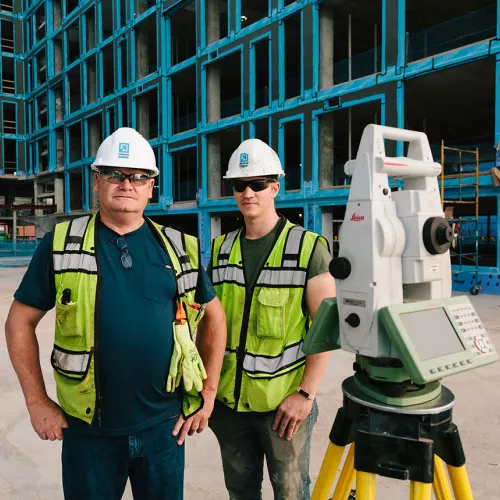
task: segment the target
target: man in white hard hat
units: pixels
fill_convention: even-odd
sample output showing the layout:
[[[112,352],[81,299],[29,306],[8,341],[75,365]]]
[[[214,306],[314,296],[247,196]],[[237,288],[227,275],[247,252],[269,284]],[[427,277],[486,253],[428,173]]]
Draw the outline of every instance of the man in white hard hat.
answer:
[[[184,436],[204,430],[212,410],[225,346],[224,314],[208,277],[200,264],[198,239],[157,224],[143,216],[158,171],[153,150],[147,141],[132,128],[120,128],[102,143],[92,166],[95,171],[95,187],[100,203],[100,212],[58,224],[43,238],[18,289],[6,323],[6,338],[11,359],[20,381],[33,428],[42,440],[63,440],[62,453],[63,484],[65,499],[120,499],[129,478],[135,498],[180,500],[183,496]],[[58,405],[47,396],[41,371],[35,330],[42,317],[55,306],[55,345],[51,357],[57,389]],[[199,354],[191,337],[198,326]]]
[[[276,500],[303,500],[309,498],[309,458],[312,430],[317,418],[315,395],[329,358],[328,353],[306,356],[301,348],[310,323],[324,298],[335,296],[335,283],[328,269],[331,258],[324,238],[290,222],[276,212],[275,200],[280,188],[279,178],[285,176],[279,158],[269,146],[255,138],[242,143],[231,157],[226,177],[231,180],[237,205],[243,216],[244,228],[214,239],[209,272],[227,317],[227,345],[214,410],[210,424],[220,444],[226,485],[231,500],[257,500],[262,498],[263,463],[265,457]]]

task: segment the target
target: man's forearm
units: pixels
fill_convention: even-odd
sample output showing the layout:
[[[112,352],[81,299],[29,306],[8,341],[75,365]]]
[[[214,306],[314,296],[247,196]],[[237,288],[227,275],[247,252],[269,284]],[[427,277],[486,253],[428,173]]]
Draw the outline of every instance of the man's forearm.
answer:
[[[48,399],[40,364],[39,351],[39,347],[34,327],[26,325],[15,326],[7,319],[6,328],[6,340],[9,353],[12,364],[20,382],[26,403],[28,407]]]
[[[304,373],[300,386],[303,390],[311,394],[316,394],[325,371],[330,357],[330,352],[315,354],[306,356],[306,361]]]
[[[217,389],[224,356],[226,344],[226,322],[225,315],[218,299],[214,299],[216,302],[209,304],[205,316],[200,324],[197,339],[197,346],[205,367],[207,374],[207,378],[204,382],[203,394],[215,397]]]

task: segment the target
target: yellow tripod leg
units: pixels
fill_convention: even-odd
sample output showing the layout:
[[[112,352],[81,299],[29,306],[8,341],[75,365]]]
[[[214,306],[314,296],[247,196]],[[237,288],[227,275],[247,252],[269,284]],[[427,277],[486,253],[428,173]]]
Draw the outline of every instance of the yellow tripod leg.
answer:
[[[354,442],[350,447],[350,448],[340,475],[335,491],[331,500],[347,500],[355,479],[356,472],[354,468]]]
[[[448,465],[448,472],[450,477],[450,481],[456,498],[456,500],[474,500],[473,495],[468,476],[466,470],[465,465],[459,467],[455,467]]]
[[[356,476],[356,500],[375,500],[376,488],[376,476],[375,474],[357,471]]]
[[[318,477],[312,495],[311,500],[328,500],[330,491],[336,475],[345,447],[343,446],[338,446],[330,442]]]
[[[411,481],[410,486],[410,500],[431,500],[432,494],[432,483],[423,483],[419,482]]]
[[[444,464],[441,458],[436,455],[434,457],[434,481],[433,485],[434,493],[436,500],[453,500],[453,498],[449,484],[445,469]]]

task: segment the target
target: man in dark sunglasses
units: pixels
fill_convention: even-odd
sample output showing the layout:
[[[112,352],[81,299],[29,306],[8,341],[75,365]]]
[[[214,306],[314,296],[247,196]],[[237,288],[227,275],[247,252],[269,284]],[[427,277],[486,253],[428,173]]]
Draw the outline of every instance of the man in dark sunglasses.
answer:
[[[148,141],[133,129],[121,128],[101,143],[92,167],[95,175],[94,189],[100,205],[99,212],[59,224],[42,240],[16,293],[6,326],[6,337],[11,358],[21,383],[34,430],[42,440],[63,440],[62,459],[64,496],[67,500],[120,498],[129,478],[135,498],[181,500],[183,495],[185,437],[205,428],[213,407],[226,341],[224,313],[208,276],[199,262],[199,242],[196,238],[162,226],[144,216],[144,210],[151,197],[158,170],[154,153]],[[42,317],[56,306],[55,339],[51,360],[57,387],[58,405],[48,397],[41,372],[35,329]],[[196,330],[199,353],[192,338]]]
[[[242,142],[231,158],[226,176],[232,183],[236,203],[244,218],[245,225],[242,229],[216,238],[208,271],[226,313],[227,323],[227,344],[215,407],[210,424],[220,444],[226,485],[231,499],[238,500],[261,498],[264,455],[274,491],[274,498],[278,500],[309,500],[309,459],[312,431],[318,412],[315,395],[329,358],[328,352],[306,357],[301,348],[310,323],[324,298],[335,296],[335,283],[329,272],[330,254],[324,238],[290,222],[276,212],[275,201],[280,189],[279,179],[285,176],[278,156],[269,146],[256,138]]]

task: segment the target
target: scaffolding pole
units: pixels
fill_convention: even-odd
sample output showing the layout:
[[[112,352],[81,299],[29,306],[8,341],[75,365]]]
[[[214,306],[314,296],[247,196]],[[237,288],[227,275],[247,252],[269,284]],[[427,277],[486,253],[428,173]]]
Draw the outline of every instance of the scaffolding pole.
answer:
[[[448,147],[444,145],[444,141],[441,142],[441,162],[442,166],[441,177],[441,199],[443,211],[445,210],[445,205],[451,206],[454,210],[456,205],[474,205],[474,215],[448,218],[449,223],[458,225],[459,232],[466,224],[473,223],[473,235],[474,252],[469,252],[466,246],[465,236],[458,234],[455,245],[457,252],[450,251],[451,257],[458,257],[458,266],[461,271],[465,261],[473,261],[475,269],[475,283],[470,290],[471,294],[476,295],[481,291],[481,282],[479,279],[479,149],[468,149]],[[464,173],[463,170],[463,159],[464,155],[472,155],[475,163],[474,167],[474,184],[463,184]],[[445,176],[445,169],[446,151],[455,152],[458,156],[458,173],[455,175],[449,175]],[[458,198],[449,198],[446,196],[445,177],[458,179]],[[464,190],[472,188],[474,191],[473,196],[464,199]]]

